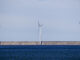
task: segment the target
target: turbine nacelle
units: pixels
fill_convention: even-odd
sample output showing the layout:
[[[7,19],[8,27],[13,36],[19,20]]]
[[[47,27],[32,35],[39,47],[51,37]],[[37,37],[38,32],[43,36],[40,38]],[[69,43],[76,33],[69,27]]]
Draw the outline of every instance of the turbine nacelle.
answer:
[[[38,20],[38,27],[42,27],[44,25],[42,24],[41,24]]]

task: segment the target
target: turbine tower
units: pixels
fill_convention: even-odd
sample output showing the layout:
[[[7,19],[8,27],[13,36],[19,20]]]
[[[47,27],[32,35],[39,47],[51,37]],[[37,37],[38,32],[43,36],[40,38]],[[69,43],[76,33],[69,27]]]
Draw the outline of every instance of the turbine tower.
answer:
[[[42,28],[43,26],[39,21],[38,19],[38,27],[39,39],[41,46],[42,44]]]

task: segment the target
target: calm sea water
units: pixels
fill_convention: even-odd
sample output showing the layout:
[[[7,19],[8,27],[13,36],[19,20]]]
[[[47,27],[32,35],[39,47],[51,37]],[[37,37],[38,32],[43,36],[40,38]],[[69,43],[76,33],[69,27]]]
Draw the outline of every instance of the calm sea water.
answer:
[[[0,46],[0,60],[80,60],[80,45],[8,45],[6,46]]]

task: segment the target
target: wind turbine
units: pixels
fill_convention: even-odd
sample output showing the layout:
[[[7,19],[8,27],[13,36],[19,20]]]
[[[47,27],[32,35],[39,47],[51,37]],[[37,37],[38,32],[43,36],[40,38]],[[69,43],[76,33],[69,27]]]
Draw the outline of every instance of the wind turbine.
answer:
[[[42,44],[42,28],[43,26],[39,21],[38,19],[38,27],[39,39],[41,46]]]

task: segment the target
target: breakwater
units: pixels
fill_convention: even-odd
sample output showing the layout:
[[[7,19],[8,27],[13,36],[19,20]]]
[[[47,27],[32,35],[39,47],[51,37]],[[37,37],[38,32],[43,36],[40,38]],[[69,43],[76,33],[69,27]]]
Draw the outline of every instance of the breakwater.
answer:
[[[80,45],[80,41],[40,41],[42,42],[38,41],[2,41],[1,40],[0,45]]]

